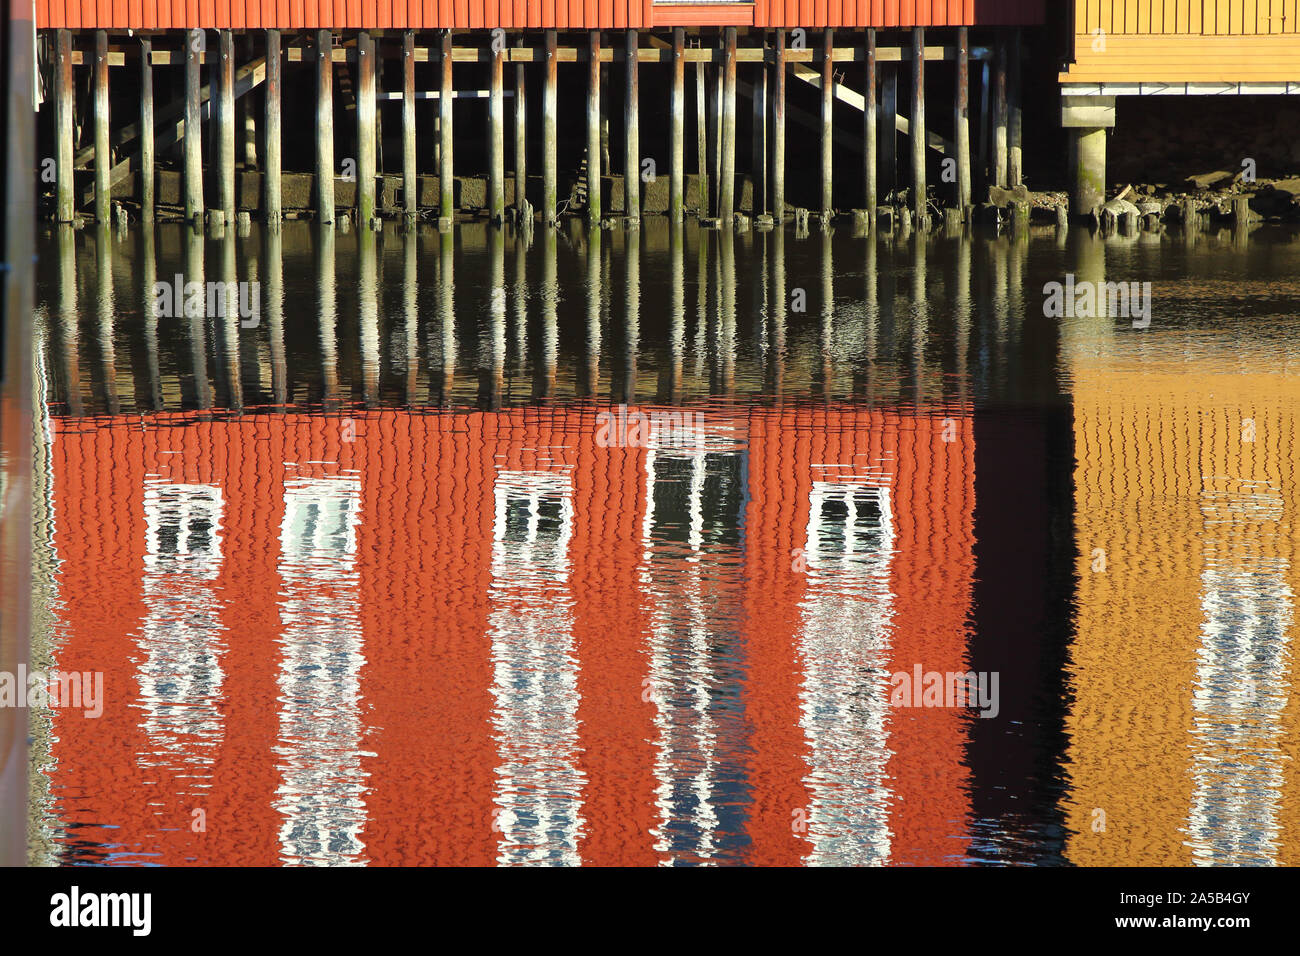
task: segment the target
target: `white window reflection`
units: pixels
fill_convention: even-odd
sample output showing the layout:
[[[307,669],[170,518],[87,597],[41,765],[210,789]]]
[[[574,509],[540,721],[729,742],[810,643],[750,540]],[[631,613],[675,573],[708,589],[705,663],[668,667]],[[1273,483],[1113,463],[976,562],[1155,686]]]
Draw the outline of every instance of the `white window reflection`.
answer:
[[[224,676],[220,661],[225,649],[220,609],[213,585],[222,568],[221,525],[224,501],[217,485],[172,483],[158,478],[146,481],[143,500],[146,531],[143,596],[146,611],[138,646],[141,653],[136,673],[144,717],[142,724],[150,748],[137,756],[140,765],[182,771],[191,793],[203,790],[224,731],[224,719],[220,708]]]
[[[887,782],[890,638],[894,601],[889,577],[895,538],[889,486],[860,480],[814,480],[809,497],[809,518],[803,556],[807,569],[807,587],[801,606],[800,649],[805,673],[800,693],[801,723],[809,745],[811,766],[805,780],[812,796],[807,812],[807,837],[813,847],[805,862],[817,865],[883,865],[890,860],[892,841],[888,812],[891,795]]]
[[[275,748],[281,780],[274,806],[285,818],[279,834],[282,861],[291,865],[363,865],[367,860],[361,835],[366,823],[366,779],[361,746],[366,730],[361,718],[360,674],[365,663],[359,608],[359,577],[356,566],[361,486],[359,477],[346,475],[333,477],[291,478],[285,485],[285,512],[281,527],[280,594],[281,643],[279,737]]]
[[[499,471],[495,474],[492,577],[489,623],[493,669],[494,727],[500,762],[497,768],[493,830],[498,833],[498,863],[510,865],[579,865],[578,844],[583,832],[582,797],[587,779],[579,766],[578,665],[573,646],[573,603],[568,584],[574,512],[571,475],[566,471]]]

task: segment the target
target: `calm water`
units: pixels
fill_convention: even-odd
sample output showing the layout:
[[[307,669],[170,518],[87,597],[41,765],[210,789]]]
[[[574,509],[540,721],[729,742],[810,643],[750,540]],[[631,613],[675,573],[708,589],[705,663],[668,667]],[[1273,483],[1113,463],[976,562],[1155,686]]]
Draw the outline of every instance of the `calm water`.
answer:
[[[1300,240],[1288,232],[1096,239],[1083,232],[1023,239],[712,233],[650,221],[639,234],[537,231],[530,241],[470,224],[448,233],[323,234],[307,223],[215,241],[166,225],[154,233],[49,233],[42,238],[37,339],[42,365],[37,494],[38,667],[103,675],[102,715],[64,706],[39,712],[33,830],[40,862],[131,864],[1295,864],[1300,856],[1300,699],[1294,677],[1300,500]],[[1151,282],[1150,323],[1121,314],[1045,316],[1045,283]],[[243,282],[248,316],[159,312],[154,282],[177,283]]]

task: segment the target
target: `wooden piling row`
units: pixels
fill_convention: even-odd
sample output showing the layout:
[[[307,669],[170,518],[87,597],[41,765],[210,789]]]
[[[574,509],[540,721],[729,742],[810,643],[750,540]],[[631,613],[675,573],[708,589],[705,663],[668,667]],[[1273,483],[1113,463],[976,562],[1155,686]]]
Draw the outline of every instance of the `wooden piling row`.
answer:
[[[737,92],[751,96],[749,163],[753,215],[781,220],[786,209],[786,79],[790,72],[820,88],[820,118],[796,109],[793,117],[820,130],[820,211],[825,223],[835,215],[834,167],[836,99],[862,110],[862,196],[869,228],[882,201],[896,203],[903,180],[898,171],[897,132],[906,132],[910,148],[909,219],[924,229],[928,222],[925,28],[914,27],[901,62],[896,49],[882,61],[874,28],[865,30],[851,60],[864,63],[860,94],[837,81],[834,63],[850,59],[835,47],[835,29],[822,28],[818,51],[798,59],[819,64],[819,73],[788,61],[788,31],[759,32],[756,43],[738,51],[738,30],[720,27],[717,48],[686,48],[686,28],[673,28],[670,44],[654,38],[643,48],[640,30],[625,29],[619,49],[603,51],[601,30],[588,30],[585,51],[559,51],[557,30],[544,30],[542,47],[530,49],[523,33],[509,46],[494,35],[487,55],[489,90],[455,92],[453,77],[454,50],[451,31],[443,30],[427,57],[440,63],[437,93],[417,92],[414,62],[424,56],[414,29],[401,31],[401,94],[376,91],[380,51],[371,31],[359,31],[345,59],[327,28],[313,32],[316,69],[315,204],[319,223],[332,224],[335,211],[334,96],[335,55],[356,65],[356,156],[343,160],[343,176],[356,178],[356,218],[362,227],[378,226],[379,151],[383,143],[377,99],[402,100],[402,214],[411,222],[419,215],[416,98],[438,98],[436,131],[440,226],[452,223],[455,211],[453,105],[455,97],[487,98],[488,216],[495,225],[506,221],[504,99],[513,97],[514,206],[528,216],[527,63],[542,62],[541,219],[550,226],[558,214],[558,62],[562,54],[587,63],[586,214],[594,222],[603,221],[603,168],[609,163],[603,61],[623,62],[623,213],[634,222],[643,212],[643,159],[639,134],[641,65],[646,59],[669,64],[668,216],[675,224],[685,219],[686,62],[694,62],[700,214],[728,227],[737,221]],[[183,195],[186,218],[195,222],[205,211],[201,145],[205,97],[211,121],[213,220],[233,224],[236,214],[236,96],[248,92],[250,66],[236,73],[234,33],[218,29],[216,57],[206,50],[204,30],[186,31],[184,122],[175,124],[184,149]],[[95,31],[91,77],[94,147],[74,156],[75,102],[70,31],[56,32],[59,67],[54,74],[56,219],[75,219],[74,166],[93,156],[94,189],[79,201],[93,201],[95,219],[110,221],[112,184],[126,173],[124,162],[115,171],[109,122],[109,51],[106,31]],[[1015,186],[1023,182],[1021,40],[1018,30],[999,39],[981,91],[992,107],[980,110],[980,139],[989,183]],[[267,30],[265,44],[263,210],[268,223],[282,219],[282,99],[284,51],[279,30]],[[958,28],[955,47],[954,136],[943,178],[962,219],[974,202],[968,29]],[[139,169],[142,218],[153,220],[156,202],[154,79],[155,37],[140,37],[140,118],[130,166]],[[245,164],[257,169],[256,119],[241,101]],[[911,87],[903,94],[911,115],[901,115],[898,82],[910,58]],[[210,93],[199,84],[201,63],[209,64]],[[512,90],[505,89],[505,61],[514,64]],[[253,55],[251,39],[240,51]]]

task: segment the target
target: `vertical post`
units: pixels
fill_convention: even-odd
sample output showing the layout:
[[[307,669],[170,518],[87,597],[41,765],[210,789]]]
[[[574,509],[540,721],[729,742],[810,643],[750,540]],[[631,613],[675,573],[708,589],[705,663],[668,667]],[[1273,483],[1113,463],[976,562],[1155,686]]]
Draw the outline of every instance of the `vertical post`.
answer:
[[[994,93],[995,105],[993,144],[993,181],[996,186],[1006,188],[1008,184],[1008,114],[1007,91],[1007,46],[1004,40],[998,40],[997,47],[996,76]]]
[[[491,48],[489,87],[489,218],[495,225],[504,222],[504,126],[503,93],[504,48],[494,43]]]
[[[71,32],[61,28],[57,33],[57,52],[54,68],[55,98],[56,172],[56,222],[71,222],[75,215],[75,206],[73,172],[74,156],[73,143],[73,88]]]
[[[773,69],[773,119],[772,142],[772,209],[778,227],[783,221],[785,206],[785,179],[786,85],[786,37],[783,29],[778,29],[776,33]]]
[[[95,189],[94,206],[96,222],[105,223],[110,221],[111,189],[111,159],[108,49],[107,30],[96,30],[95,37],[94,70],[93,76],[94,90],[94,134],[94,175]]]
[[[877,181],[878,124],[877,109],[877,63],[876,30],[872,28],[866,30],[865,45],[864,109],[864,205],[867,211],[869,225],[874,230],[878,204]]]
[[[219,108],[214,111],[218,117],[217,126],[217,159],[220,206],[224,221],[229,226],[234,226],[236,202],[235,187],[235,126],[233,85],[234,67],[233,35],[229,29],[219,31],[219,55],[214,93],[219,99]]]
[[[543,221],[548,224],[555,223],[558,198],[557,149],[557,68],[558,61],[557,31],[549,28],[545,33],[545,44],[546,54],[543,109]]]
[[[418,193],[414,63],[415,34],[413,30],[406,30],[403,35],[403,210],[406,218],[411,219],[417,215]]]
[[[183,144],[185,208],[185,219],[192,223],[201,220],[204,206],[202,173],[200,59],[205,46],[205,38],[202,30],[194,29],[187,32],[186,57],[186,80],[185,127]]]
[[[514,115],[515,205],[517,209],[525,208],[527,193],[527,111],[525,66],[520,62],[514,66]],[[521,34],[519,45],[522,49],[524,41]]]
[[[589,33],[588,58],[589,73],[588,80],[587,124],[587,212],[590,223],[598,223],[601,216],[601,187],[600,84],[600,32],[592,29]]]
[[[754,77],[752,101],[751,174],[753,186],[753,212],[755,216],[767,214],[767,172],[766,168],[767,148],[767,102],[768,96],[766,63],[761,63]],[[760,43],[760,49],[765,49],[765,44]]]
[[[685,67],[684,54],[685,32],[684,27],[674,27],[672,43],[672,67],[670,145],[670,185],[669,212],[670,222],[674,224],[682,222],[684,214],[684,124],[685,98],[684,85]]]
[[[1022,117],[1021,55],[1021,31],[1018,27],[1012,34],[1010,46],[1008,85],[1009,90],[1008,141],[1008,185],[1014,187],[1023,184]]]
[[[991,134],[990,100],[991,73],[989,61],[985,58],[981,74],[981,100],[979,110],[979,137],[976,162],[982,186],[986,188],[989,183],[992,172],[992,166],[990,140]]]
[[[972,201],[971,161],[969,121],[969,47],[967,26],[958,29],[955,106],[955,141],[957,172],[957,206],[964,220]]]
[[[625,215],[631,219],[640,219],[640,179],[638,82],[639,78],[638,52],[639,38],[637,30],[629,28],[626,32],[625,90],[624,109],[625,117],[624,198]]]
[[[281,35],[279,30],[268,30],[266,40],[266,74],[264,134],[265,138],[264,201],[265,218],[268,223],[279,223],[282,217],[282,139],[281,116],[282,72]]]
[[[1074,165],[1069,201],[1071,214],[1076,218],[1085,217],[1105,202],[1107,129],[1103,128],[1072,128],[1068,130],[1072,139],[1071,155]]]
[[[722,151],[719,216],[725,228],[731,228],[734,212],[736,133],[736,91],[737,29],[733,26],[724,27],[724,60],[721,147]]]
[[[706,69],[707,79],[707,119],[706,117],[711,214],[716,216],[720,207],[721,169],[721,125],[723,70],[721,66],[710,66]]]
[[[317,61],[317,103],[315,160],[316,166],[318,223],[323,224],[333,224],[335,207],[334,194],[334,162],[332,77],[333,71],[331,30],[316,30]]]
[[[834,100],[833,77],[833,29],[828,27],[823,34],[821,93],[821,209],[823,222],[828,222],[833,208],[832,173],[833,129],[833,106]]]
[[[356,110],[358,150],[356,204],[358,229],[369,230],[375,215],[376,189],[376,125],[375,55],[373,35],[363,30],[357,37],[357,97]]]
[[[696,102],[695,119],[697,146],[697,180],[698,202],[697,215],[702,218],[709,214],[709,186],[708,181],[709,171],[707,145],[706,87],[706,75],[705,64],[701,61],[695,61],[695,96]]]
[[[913,210],[918,230],[925,230],[928,217],[928,205],[926,164],[927,136],[925,110],[925,31],[923,27],[915,27],[912,34],[912,113],[910,129],[911,159],[913,178]]]
[[[441,39],[440,62],[439,125],[439,154],[440,220],[448,226],[452,223],[454,216],[453,125],[453,61],[452,32],[448,29],[443,32]]]
[[[879,156],[878,163],[881,186],[887,196],[897,190],[897,107],[898,67],[892,63],[883,67],[879,132]]]
[[[140,195],[142,218],[146,224],[154,220],[155,195],[155,157],[154,112],[152,73],[152,43],[150,38],[142,36],[140,45],[141,65],[140,113],[141,179],[141,191]]]

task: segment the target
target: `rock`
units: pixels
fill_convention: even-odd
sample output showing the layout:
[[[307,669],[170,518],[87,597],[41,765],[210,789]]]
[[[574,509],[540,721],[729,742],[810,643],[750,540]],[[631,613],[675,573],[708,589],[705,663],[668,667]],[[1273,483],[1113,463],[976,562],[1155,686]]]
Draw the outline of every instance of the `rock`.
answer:
[[[1188,177],[1187,184],[1197,191],[1204,191],[1212,189],[1222,189],[1233,182],[1237,174],[1230,171],[1219,170],[1214,172]]]
[[[1002,207],[1019,203],[1032,204],[1032,198],[1028,189],[1023,184],[1009,189],[993,186],[989,186],[989,202],[995,206]]]

